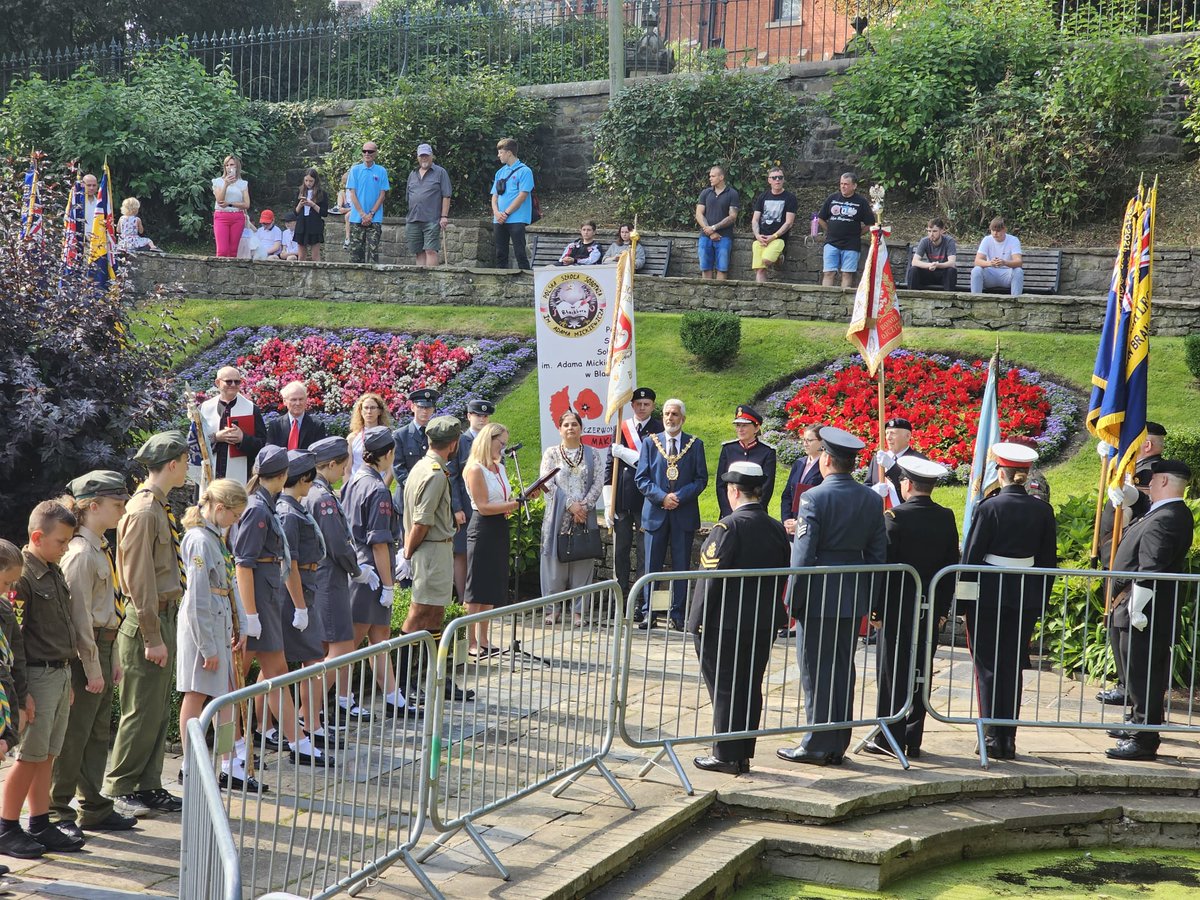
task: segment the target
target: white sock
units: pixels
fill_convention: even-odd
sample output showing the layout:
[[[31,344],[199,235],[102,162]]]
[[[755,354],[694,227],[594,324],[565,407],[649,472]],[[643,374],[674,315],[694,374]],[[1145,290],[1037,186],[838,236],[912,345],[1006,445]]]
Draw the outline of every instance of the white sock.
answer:
[[[272,741],[278,741],[278,733],[276,728],[271,728],[265,733],[264,737]]]
[[[338,702],[339,706],[347,711],[352,710],[355,706],[353,695],[349,696],[338,696]]]
[[[385,695],[385,701],[396,706],[406,706],[406,698],[399,688]]]
[[[310,739],[306,736],[298,741],[291,744],[290,749],[297,753],[306,754],[313,757],[319,757],[323,754],[312,743]]]
[[[317,729],[310,732],[310,737],[325,737],[325,731],[323,727]]]

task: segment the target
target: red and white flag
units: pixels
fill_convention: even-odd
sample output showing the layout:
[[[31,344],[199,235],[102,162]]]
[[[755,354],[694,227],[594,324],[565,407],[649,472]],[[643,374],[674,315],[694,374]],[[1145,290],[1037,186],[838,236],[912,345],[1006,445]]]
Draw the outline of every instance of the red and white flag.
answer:
[[[871,227],[871,242],[866,262],[862,269],[863,275],[856,293],[851,321],[846,338],[859,349],[870,374],[874,376],[878,368],[892,348],[899,344],[902,333],[902,322],[885,239],[890,233],[890,227],[876,225]]]
[[[620,255],[618,262],[617,281],[617,300],[615,304],[605,373],[609,378],[606,404],[605,421],[610,422],[621,414],[623,407],[632,399],[636,376],[635,367],[633,318],[634,314],[633,277],[636,256],[637,236],[636,230],[631,236],[630,248]]]

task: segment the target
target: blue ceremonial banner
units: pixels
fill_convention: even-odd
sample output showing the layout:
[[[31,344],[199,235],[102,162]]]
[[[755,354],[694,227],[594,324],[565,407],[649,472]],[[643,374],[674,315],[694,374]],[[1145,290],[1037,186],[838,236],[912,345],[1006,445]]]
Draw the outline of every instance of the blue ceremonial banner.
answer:
[[[42,210],[38,195],[39,191],[36,153],[31,158],[30,165],[24,177],[21,211],[21,219],[20,236],[21,240],[32,239],[41,236],[42,222]]]
[[[1157,180],[1139,210],[1140,234],[1131,251],[1128,275],[1114,336],[1114,349],[1097,427],[1097,436],[1117,449],[1109,473],[1109,486],[1121,486],[1134,469],[1138,449],[1146,437],[1147,399],[1149,363],[1149,341],[1153,271],[1153,251]]]
[[[969,532],[974,510],[997,479],[995,458],[991,453],[991,447],[1001,440],[998,413],[997,379],[998,350],[989,363],[988,377],[983,395],[973,458],[970,482],[968,488],[961,529],[962,540],[964,544]]]
[[[1139,185],[1137,194],[1128,202],[1122,226],[1120,246],[1114,263],[1104,320],[1101,331],[1092,380],[1093,389],[1085,422],[1088,429],[1094,436],[1099,437],[1098,424],[1109,379],[1109,370],[1113,360],[1115,344],[1115,333],[1119,315],[1120,303],[1128,276],[1130,255],[1138,220],[1138,214],[1143,202],[1143,188]]]

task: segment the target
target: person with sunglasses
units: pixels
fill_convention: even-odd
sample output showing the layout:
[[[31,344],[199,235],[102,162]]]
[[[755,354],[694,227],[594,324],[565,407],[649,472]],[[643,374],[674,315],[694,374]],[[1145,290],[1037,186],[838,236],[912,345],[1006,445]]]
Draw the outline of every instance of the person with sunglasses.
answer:
[[[787,235],[793,227],[798,209],[798,198],[784,188],[785,181],[783,169],[777,166],[768,171],[768,188],[756,198],[753,205],[752,228],[754,239],[752,247],[752,268],[755,272],[757,282],[767,282],[769,270],[774,270],[784,254]]]
[[[214,479],[231,478],[244,486],[249,478],[250,463],[266,443],[267,429],[261,412],[253,402],[241,392],[244,379],[243,373],[236,366],[224,366],[218,370],[215,382],[217,393],[199,405],[200,418],[203,425],[203,438],[208,444]],[[189,473],[192,480],[199,485],[202,492],[207,485],[201,472],[199,444],[200,437],[193,423],[188,435],[192,466]]]
[[[350,207],[348,219],[351,224],[351,262],[377,264],[382,233],[383,207],[390,185],[386,168],[376,162],[378,148],[374,142],[368,141],[362,146],[362,161],[352,167],[347,179],[346,198]]]

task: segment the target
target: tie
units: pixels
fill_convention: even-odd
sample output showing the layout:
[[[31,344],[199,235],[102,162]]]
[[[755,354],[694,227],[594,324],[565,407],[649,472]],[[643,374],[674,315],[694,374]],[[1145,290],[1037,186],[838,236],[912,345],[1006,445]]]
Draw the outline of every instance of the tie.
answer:
[[[677,454],[677,444],[676,439],[672,437],[669,442],[669,455],[673,457]]]
[[[179,568],[179,572],[181,589],[186,593],[186,572],[181,554],[181,534],[177,520],[168,505],[164,504]]]
[[[224,442],[214,442],[215,462],[214,478],[224,478],[227,471],[228,451],[229,445]],[[230,422],[232,409],[236,401],[229,403],[219,401],[220,414],[217,428],[223,428]]]
[[[115,565],[115,561],[112,546],[106,544],[105,548],[106,556],[109,562],[114,592],[114,610],[119,620],[123,621],[125,614],[125,603],[119,580],[119,575]]]
[[[291,423],[287,446],[287,450],[295,450],[299,449],[299,431],[298,420],[292,418]]]

